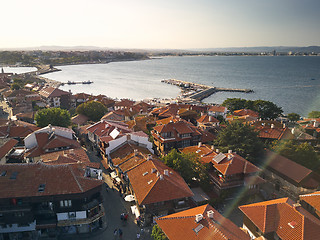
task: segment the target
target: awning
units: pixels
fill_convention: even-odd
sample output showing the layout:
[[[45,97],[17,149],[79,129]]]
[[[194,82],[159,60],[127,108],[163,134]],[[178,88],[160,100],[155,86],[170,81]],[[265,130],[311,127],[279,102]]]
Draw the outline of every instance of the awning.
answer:
[[[132,195],[129,195],[125,196],[124,200],[129,202],[134,201],[135,201],[135,197]]]
[[[137,219],[140,215],[140,213],[137,207],[138,206],[133,205],[135,206],[131,206],[132,215],[133,213],[136,217]]]
[[[116,178],[117,176],[116,172],[114,171],[110,173],[110,175],[112,178]]]

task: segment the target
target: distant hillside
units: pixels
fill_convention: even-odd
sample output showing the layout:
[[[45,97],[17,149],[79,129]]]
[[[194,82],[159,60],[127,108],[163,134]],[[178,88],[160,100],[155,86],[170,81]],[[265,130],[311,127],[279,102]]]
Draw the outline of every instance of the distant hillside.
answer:
[[[275,50],[278,52],[291,52],[289,51],[296,52],[310,53],[312,52],[316,53],[320,53],[320,46],[297,47],[296,46],[275,46],[271,47],[247,47],[227,48],[219,48],[199,49],[192,49],[190,50],[197,51],[202,51],[206,52],[210,51],[217,52],[253,52],[257,53],[264,52],[271,52]]]

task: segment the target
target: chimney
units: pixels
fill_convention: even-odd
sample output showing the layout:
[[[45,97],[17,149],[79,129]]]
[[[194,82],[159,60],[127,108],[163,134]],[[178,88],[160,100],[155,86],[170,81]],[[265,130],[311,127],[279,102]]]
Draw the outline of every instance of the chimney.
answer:
[[[204,112],[201,112],[201,116],[205,115],[204,114]]]
[[[160,180],[163,180],[164,179],[162,174],[159,175]]]
[[[212,120],[212,116],[209,116],[209,122],[213,121]]]
[[[202,146],[202,142],[199,142],[198,144],[198,148],[200,148]]]
[[[138,149],[134,149],[134,156],[137,156],[138,154]]]
[[[214,150],[215,148],[213,144],[211,147],[211,150]]]
[[[228,154],[228,160],[230,160],[234,157],[233,156],[232,154]]]
[[[155,173],[156,171],[155,167],[154,169],[153,167],[151,170],[152,173]]]
[[[283,128],[286,128],[286,124],[283,124]]]
[[[164,171],[164,175],[169,176],[169,172],[168,169],[165,169]]]
[[[228,150],[228,153],[231,154],[232,154],[232,150]]]
[[[219,149],[216,149],[216,153],[219,153]]]
[[[195,220],[197,223],[203,219],[203,215],[202,214],[198,214],[195,216],[196,218]]]
[[[313,127],[318,128],[319,126],[319,122],[318,121],[314,121],[313,126]]]
[[[213,210],[209,210],[208,212],[207,210],[207,217],[213,219],[213,214],[214,214]]]
[[[147,159],[147,160],[151,160],[152,159],[152,155],[150,154],[148,154]]]
[[[271,124],[271,128],[274,129],[275,125],[274,127],[274,124]]]

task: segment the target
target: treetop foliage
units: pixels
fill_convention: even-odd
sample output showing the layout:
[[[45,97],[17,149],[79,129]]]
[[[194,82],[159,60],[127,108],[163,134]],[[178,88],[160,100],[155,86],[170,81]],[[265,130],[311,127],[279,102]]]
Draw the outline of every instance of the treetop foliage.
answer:
[[[308,116],[310,118],[320,118],[320,111],[313,111],[309,113]]]
[[[264,146],[262,142],[258,136],[258,132],[255,131],[253,127],[250,126],[239,121],[234,121],[230,123],[227,123],[226,128],[223,129],[218,133],[217,138],[214,143],[222,152],[226,152],[230,150],[237,152],[241,156],[250,161],[255,162],[260,155],[262,154]]]
[[[92,100],[94,101],[90,101],[80,104],[76,109],[76,111],[78,114],[82,114],[88,117],[90,120],[95,121],[99,121],[104,115],[107,111],[107,109],[101,102]]]
[[[207,170],[205,165],[199,161],[199,157],[197,154],[193,153],[180,153],[175,149],[173,149],[165,156],[162,159],[165,164],[173,169],[179,173],[184,179],[188,184],[192,184],[195,182],[194,179],[201,185],[204,187],[209,181]]]
[[[58,108],[46,108],[48,109],[43,109],[38,111],[35,116],[36,125],[40,127],[44,127],[49,125],[50,124],[55,126],[68,127],[71,123],[71,119],[70,114],[67,110]]]
[[[316,152],[312,146],[306,142],[302,143],[296,142],[292,140],[286,140],[282,141],[279,141],[275,142],[272,148],[272,150],[285,157],[303,166],[312,170],[317,170],[317,169],[320,165],[320,160]]]
[[[248,100],[237,98],[228,98],[221,104],[226,107],[231,111],[233,111],[243,109],[250,109],[259,113],[260,118],[265,119],[274,119],[280,116],[283,112],[283,110],[275,104],[269,101],[261,100]]]

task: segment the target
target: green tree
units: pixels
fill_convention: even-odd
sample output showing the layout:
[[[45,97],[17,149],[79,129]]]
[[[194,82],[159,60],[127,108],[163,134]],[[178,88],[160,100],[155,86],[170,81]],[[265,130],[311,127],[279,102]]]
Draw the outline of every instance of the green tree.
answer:
[[[286,157],[291,160],[296,162],[301,165],[306,167],[312,170],[316,170],[320,165],[320,160],[317,154],[317,153],[311,145],[306,142],[304,143],[299,143],[292,140],[288,141],[281,141],[276,142],[272,148],[274,151],[281,155]]]
[[[193,153],[180,153],[175,149],[173,149],[165,156],[162,159],[165,164],[173,169],[178,172],[183,177],[186,182],[186,183],[191,184],[195,183],[195,180],[203,187],[205,188],[209,182],[209,178],[206,167],[204,164],[199,161],[199,157],[197,154]]]
[[[253,102],[254,109],[250,109],[258,112],[260,117],[263,119],[274,119],[280,116],[283,112],[283,110],[275,104],[269,101],[261,100],[257,100]]]
[[[243,109],[246,107],[246,102],[248,102],[244,99],[238,98],[228,98],[222,103],[222,107],[223,106],[227,107],[228,110],[232,111],[232,112],[236,110]]]
[[[49,108],[47,109],[43,109],[38,111],[35,116],[36,125],[40,127],[44,127],[50,124],[54,126],[68,127],[71,123],[71,118],[69,112],[66,110],[58,108]]]
[[[236,152],[241,156],[248,160],[253,162],[257,161],[258,157],[262,154],[264,146],[261,140],[259,139],[258,134],[254,129],[254,128],[239,121],[234,121],[228,124],[227,124],[226,128],[223,129],[218,133],[217,138],[214,143],[221,151],[225,152],[229,149]]]
[[[296,113],[290,113],[287,115],[288,119],[292,122],[295,122],[299,120],[300,119],[300,115]]]
[[[168,240],[168,239],[164,233],[163,232],[161,228],[156,224],[155,224],[152,229],[151,237],[152,235],[153,239],[158,240]]]
[[[95,121],[99,121],[104,115],[107,111],[107,109],[101,102],[97,101],[89,101],[79,105],[76,109],[76,111],[78,114],[82,114],[88,117],[90,120]]]
[[[310,118],[320,118],[320,111],[313,111],[309,113],[308,116]]]
[[[254,100],[256,101],[242,99],[238,98],[227,98],[222,104],[222,105],[227,107],[230,111],[233,111],[246,108],[246,109],[250,109],[259,113],[259,114],[262,119],[274,119],[278,117],[283,113],[282,109],[275,104],[269,101],[261,100]]]
[[[13,83],[11,86],[11,90],[19,90],[21,88],[19,84],[17,83]]]

